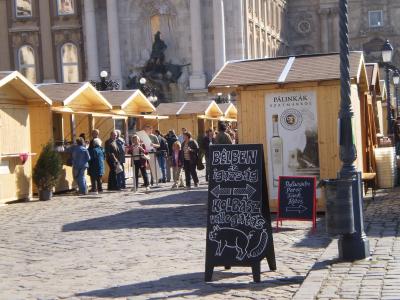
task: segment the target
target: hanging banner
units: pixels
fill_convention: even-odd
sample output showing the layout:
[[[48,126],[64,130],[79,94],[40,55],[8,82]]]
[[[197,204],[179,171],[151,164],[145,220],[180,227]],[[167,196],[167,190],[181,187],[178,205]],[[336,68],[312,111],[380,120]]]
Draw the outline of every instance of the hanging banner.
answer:
[[[318,180],[320,175],[318,148],[318,131],[316,91],[299,91],[294,92],[266,94],[266,121],[268,148],[268,182],[270,199],[278,199],[279,176],[315,176]]]

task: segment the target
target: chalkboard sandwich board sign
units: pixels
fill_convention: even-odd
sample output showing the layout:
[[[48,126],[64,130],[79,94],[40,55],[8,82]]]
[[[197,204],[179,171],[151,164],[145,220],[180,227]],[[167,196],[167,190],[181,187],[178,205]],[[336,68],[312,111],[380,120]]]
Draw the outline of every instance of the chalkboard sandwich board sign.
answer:
[[[277,228],[278,230],[279,223],[283,220],[289,220],[312,221],[314,230],[316,227],[316,177],[292,176],[280,176],[279,179],[278,202]]]
[[[211,281],[214,267],[221,266],[228,268],[232,266],[248,266],[252,268],[254,282],[260,282],[260,261],[266,257],[271,271],[276,269],[269,205],[266,186],[264,158],[262,145],[251,145],[211,145],[209,158],[210,170],[208,197],[207,231],[206,244],[206,260],[205,281]]]

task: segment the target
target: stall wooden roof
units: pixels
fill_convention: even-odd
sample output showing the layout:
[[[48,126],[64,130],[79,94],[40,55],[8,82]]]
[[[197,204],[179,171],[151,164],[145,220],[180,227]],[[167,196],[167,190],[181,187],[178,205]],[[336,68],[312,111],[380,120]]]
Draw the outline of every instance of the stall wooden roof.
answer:
[[[365,66],[366,66],[366,70],[368,82],[369,83],[370,89],[375,89],[376,92],[379,96],[381,92],[379,82],[380,80],[380,76],[379,67],[378,63],[366,63]]]
[[[340,79],[340,57],[338,53],[332,53],[328,54],[319,54],[284,57],[227,62],[219,72],[215,75],[208,87],[221,87],[268,84],[282,84],[300,82],[315,81],[336,80]],[[367,85],[365,70],[363,53],[360,51],[352,51],[349,56],[350,68],[350,77],[357,80],[357,83]]]
[[[0,89],[7,89],[7,87],[12,87],[14,91],[16,91],[24,98],[30,103],[36,103],[38,102],[50,105],[52,104],[52,100],[47,97],[46,95],[33,85],[30,81],[17,71],[0,71]]]
[[[224,115],[224,117],[232,119],[237,119],[237,117],[238,111],[234,104],[230,102],[226,103],[222,103],[218,104],[218,105],[222,111]]]
[[[186,102],[174,102],[170,103],[162,103],[158,105],[156,109],[156,113],[162,115],[167,115],[171,116],[172,115],[176,115],[177,113]]]
[[[203,101],[181,102],[166,103],[162,103],[157,107],[156,112],[161,115],[188,115],[192,114],[213,117],[219,117],[224,115],[222,111],[214,100],[205,100]]]
[[[113,107],[113,112],[118,114],[135,115],[139,115],[142,113],[150,113],[156,110],[154,106],[140,90],[114,90],[112,91],[102,91],[101,93]]]
[[[61,107],[66,111],[73,110],[70,112],[104,112],[112,109],[112,105],[104,98],[102,94],[95,89],[89,82],[81,82],[77,83],[62,83],[40,84],[36,86],[46,95],[53,100],[55,107]]]

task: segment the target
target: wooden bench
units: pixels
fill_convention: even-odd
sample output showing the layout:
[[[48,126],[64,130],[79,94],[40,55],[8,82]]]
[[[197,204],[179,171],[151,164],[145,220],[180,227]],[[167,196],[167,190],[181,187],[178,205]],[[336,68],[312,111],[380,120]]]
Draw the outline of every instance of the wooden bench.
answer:
[[[364,184],[365,194],[367,193],[369,188],[373,189],[372,190],[372,197],[373,201],[376,193],[376,173],[362,173],[362,180]]]

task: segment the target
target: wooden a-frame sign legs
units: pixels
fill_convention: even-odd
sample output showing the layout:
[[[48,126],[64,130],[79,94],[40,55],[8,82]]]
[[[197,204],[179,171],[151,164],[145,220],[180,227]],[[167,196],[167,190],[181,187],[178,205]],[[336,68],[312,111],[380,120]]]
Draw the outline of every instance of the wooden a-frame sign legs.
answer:
[[[253,280],[255,282],[260,282],[261,280],[261,260],[253,265],[250,266],[252,270]],[[215,266],[210,265],[206,265],[205,276],[205,281],[208,282],[212,281],[212,277],[214,269]],[[276,269],[276,264],[275,257],[271,258],[266,257],[268,264],[268,265],[271,271],[275,271]],[[229,266],[225,266],[225,270],[228,270],[232,268]]]

